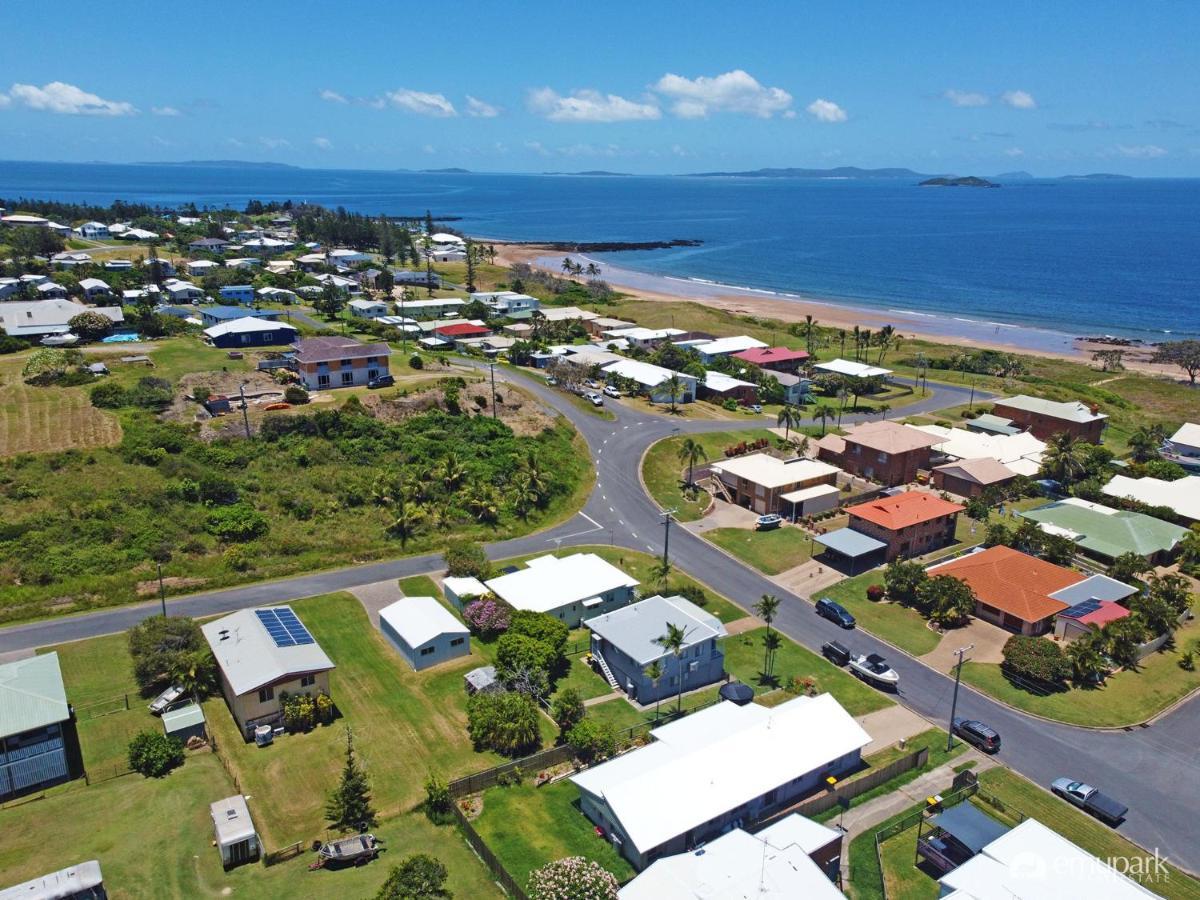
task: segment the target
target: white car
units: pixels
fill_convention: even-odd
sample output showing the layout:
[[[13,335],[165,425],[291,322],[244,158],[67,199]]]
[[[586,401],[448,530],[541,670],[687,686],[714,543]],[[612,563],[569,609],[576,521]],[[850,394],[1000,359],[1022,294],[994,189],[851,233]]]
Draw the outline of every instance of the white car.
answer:
[[[613,398],[620,398],[621,394],[618,389],[611,385],[606,385],[603,392],[606,396]]]
[[[593,406],[600,407],[604,405],[604,401],[602,396],[595,393],[591,393],[585,397],[591,402]]]

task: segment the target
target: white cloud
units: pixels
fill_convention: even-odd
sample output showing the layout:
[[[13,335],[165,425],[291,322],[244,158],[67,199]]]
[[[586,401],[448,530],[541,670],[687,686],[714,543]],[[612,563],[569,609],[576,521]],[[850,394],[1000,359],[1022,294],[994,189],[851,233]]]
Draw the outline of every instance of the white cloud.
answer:
[[[313,145],[319,149],[324,150],[329,150],[333,148],[332,142],[326,137],[315,137],[312,141]]]
[[[523,144],[525,148],[541,156],[548,156],[549,152],[540,141],[527,141]]]
[[[1019,147],[1010,147],[1003,151],[1006,156],[1016,158],[1024,156],[1024,150]]]
[[[5,92],[0,92],[0,108],[5,108],[11,104],[11,99]]]
[[[1159,158],[1168,155],[1168,151],[1161,146],[1150,144],[1144,145],[1118,145],[1116,149],[1121,156],[1134,159],[1150,159]]]
[[[493,105],[470,95],[466,95],[466,111],[468,115],[473,117],[488,118],[497,117],[500,113],[500,109]]]
[[[1027,92],[1022,90],[1009,90],[1000,95],[1000,102],[1017,109],[1032,109],[1036,108],[1037,104],[1033,96]]]
[[[289,140],[281,138],[265,137],[260,137],[259,142],[262,146],[268,149],[273,150],[284,148],[290,148],[291,144]]]
[[[177,117],[182,115],[179,109],[171,106],[151,106],[151,111],[154,115],[168,117]]]
[[[557,122],[615,122],[637,120],[652,120],[661,118],[661,110],[653,103],[642,103],[611,94],[603,94],[594,90],[579,90],[566,97],[547,87],[530,91],[528,101],[529,109],[536,114]]]
[[[988,105],[989,99],[986,95],[978,92],[949,89],[943,93],[943,97],[956,107],[979,107]]]
[[[420,115],[440,118],[453,117],[458,114],[454,106],[443,94],[422,92],[402,88],[385,94],[386,100],[396,107]]]
[[[422,150],[425,154],[432,155],[436,154],[437,150],[432,144],[426,144],[422,146]]]
[[[349,102],[345,96],[337,92],[330,89],[324,89],[319,92],[320,99],[327,101],[341,104],[345,104]]]
[[[9,92],[10,98],[32,109],[70,115],[123,116],[137,114],[136,108],[129,102],[107,100],[70,84],[56,81],[42,86],[14,83]]]
[[[235,148],[243,148],[245,145],[243,141],[235,137],[230,137],[225,139],[224,143],[228,146]]]
[[[847,113],[837,104],[819,97],[806,107],[806,111],[819,121],[827,123],[838,123],[847,121]]]
[[[777,87],[766,87],[745,71],[738,69],[712,77],[702,76],[692,79],[669,73],[663,76],[653,87],[654,91],[670,99],[672,113],[683,118],[702,118],[716,112],[733,112],[765,118],[788,111],[793,99],[787,91]]]

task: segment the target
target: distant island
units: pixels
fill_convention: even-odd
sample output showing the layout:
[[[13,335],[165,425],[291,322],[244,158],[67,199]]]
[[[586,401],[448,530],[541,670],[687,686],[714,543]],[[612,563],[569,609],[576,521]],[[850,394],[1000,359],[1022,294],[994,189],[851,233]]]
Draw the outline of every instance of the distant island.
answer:
[[[452,167],[446,167],[448,168],[430,169],[419,170],[421,174],[472,174],[470,170],[464,168]]]
[[[930,178],[920,182],[918,186],[927,187],[931,186],[942,187],[958,187],[995,188],[1001,187],[998,183],[976,176],[962,176],[960,177],[938,177]]]
[[[907,168],[893,168],[865,169],[857,167],[837,167],[828,169],[800,168],[765,168],[749,171],[692,173],[684,177],[735,177],[780,178],[849,179],[906,179],[931,177],[926,173],[919,173]]]
[[[587,171],[569,172],[543,172],[542,175],[553,176],[574,176],[603,177],[633,177],[631,173],[602,170],[585,170]]]
[[[1134,176],[1120,174],[1106,173],[1093,173],[1084,175],[1069,175],[1061,176],[1059,180],[1083,180],[1106,181],[1118,181],[1133,180]]]
[[[231,160],[190,160],[188,161],[145,161],[136,163],[136,165],[207,168],[236,168],[294,170],[301,168],[290,164],[274,162]]]

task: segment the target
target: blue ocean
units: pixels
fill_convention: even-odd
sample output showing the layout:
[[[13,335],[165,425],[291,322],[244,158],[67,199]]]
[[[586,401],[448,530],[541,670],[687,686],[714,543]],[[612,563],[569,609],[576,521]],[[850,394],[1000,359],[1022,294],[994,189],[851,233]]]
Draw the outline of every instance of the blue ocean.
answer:
[[[627,270],[846,303],[884,313],[1038,328],[1069,335],[1112,334],[1149,340],[1200,335],[1200,180],[1030,180],[1009,182],[999,189],[918,188],[916,182],[745,178],[548,176],[505,174],[432,174],[376,171],[1,162],[0,198],[33,197],[106,204],[115,200],[242,207],[248,199],[307,201],[369,214],[454,216],[458,229],[474,235],[511,240],[608,241],[702,240],[700,247],[606,255],[602,261]]]

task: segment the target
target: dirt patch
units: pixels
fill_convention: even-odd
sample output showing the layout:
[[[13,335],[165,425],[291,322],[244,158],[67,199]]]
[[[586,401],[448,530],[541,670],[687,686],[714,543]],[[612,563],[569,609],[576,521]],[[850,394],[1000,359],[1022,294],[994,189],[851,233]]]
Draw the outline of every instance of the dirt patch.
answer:
[[[506,384],[497,383],[495,411],[498,419],[508,425],[517,436],[535,436],[554,425],[554,421],[535,400],[525,393]],[[435,408],[445,408],[444,393],[439,387],[411,393],[391,396],[371,395],[361,398],[364,407],[382,421],[396,423]],[[489,383],[477,381],[459,390],[459,406],[463,412],[479,415],[492,415]]]
[[[174,590],[200,587],[207,583],[207,579],[200,578],[171,576],[163,578],[163,586]],[[159,588],[159,583],[157,578],[138,582],[136,586],[136,592],[139,597],[153,596],[158,594]]]
[[[270,373],[257,371],[241,372],[210,371],[187,374],[180,378],[176,387],[175,398],[163,414],[163,419],[179,422],[207,422],[211,419],[203,406],[191,399],[197,390],[207,391],[210,396],[223,395],[237,399],[242,384],[252,407],[280,401],[285,387],[276,382]]]
[[[482,814],[483,808],[483,796],[478,794],[462,798],[456,801],[460,810],[469,821],[475,820]]]

